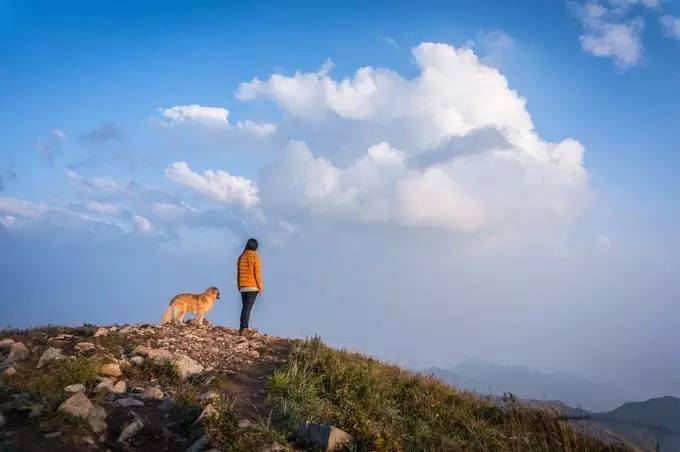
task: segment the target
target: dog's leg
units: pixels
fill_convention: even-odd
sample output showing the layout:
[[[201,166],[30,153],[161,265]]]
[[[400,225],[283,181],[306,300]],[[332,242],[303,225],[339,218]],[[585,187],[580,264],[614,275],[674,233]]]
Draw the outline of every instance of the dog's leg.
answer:
[[[196,318],[198,326],[201,327],[203,326],[204,316],[205,315],[200,313],[196,315]]]
[[[180,325],[184,325],[184,321],[183,319],[186,313],[186,311],[181,311],[178,318],[179,322]]]

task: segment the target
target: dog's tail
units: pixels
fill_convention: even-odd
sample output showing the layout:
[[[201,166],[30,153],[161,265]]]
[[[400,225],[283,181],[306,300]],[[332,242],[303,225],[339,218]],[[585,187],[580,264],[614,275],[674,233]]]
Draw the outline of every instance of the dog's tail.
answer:
[[[174,321],[174,308],[172,304],[170,304],[164,313],[161,320],[161,324],[169,323],[173,321]]]

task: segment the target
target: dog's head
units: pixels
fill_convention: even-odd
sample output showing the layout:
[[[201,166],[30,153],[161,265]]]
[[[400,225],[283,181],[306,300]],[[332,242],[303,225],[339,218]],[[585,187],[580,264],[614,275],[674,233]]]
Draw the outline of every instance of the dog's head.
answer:
[[[219,299],[220,297],[220,293],[218,288],[216,287],[209,287],[206,292],[215,299]]]

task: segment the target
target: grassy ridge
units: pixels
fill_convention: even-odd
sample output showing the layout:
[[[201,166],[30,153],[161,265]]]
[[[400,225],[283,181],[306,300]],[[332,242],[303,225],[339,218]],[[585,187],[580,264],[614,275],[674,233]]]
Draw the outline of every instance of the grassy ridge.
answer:
[[[286,364],[275,372],[268,380],[268,402],[290,430],[302,420],[332,424],[352,434],[356,441],[351,448],[360,451],[622,451],[630,450],[623,446],[609,446],[575,432],[570,426],[555,419],[554,414],[544,410],[530,409],[510,401],[503,409],[468,392],[456,390],[432,378],[411,373],[358,354],[335,350],[324,345],[317,337],[301,343],[295,348]]]

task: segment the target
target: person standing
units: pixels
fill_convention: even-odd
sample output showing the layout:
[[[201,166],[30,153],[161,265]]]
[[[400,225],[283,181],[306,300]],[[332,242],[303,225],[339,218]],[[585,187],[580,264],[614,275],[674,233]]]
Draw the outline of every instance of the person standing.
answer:
[[[256,239],[250,238],[247,242],[244,250],[238,259],[237,264],[237,286],[241,296],[243,305],[240,320],[240,333],[249,328],[250,313],[257,295],[263,293],[263,282],[261,268],[261,263],[257,251],[258,247],[258,243]]]

